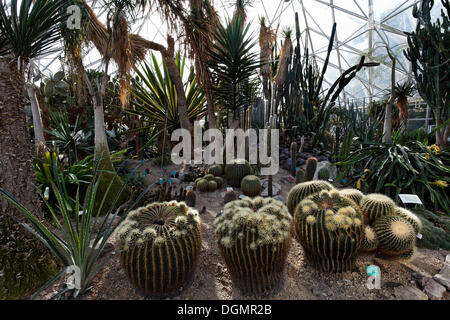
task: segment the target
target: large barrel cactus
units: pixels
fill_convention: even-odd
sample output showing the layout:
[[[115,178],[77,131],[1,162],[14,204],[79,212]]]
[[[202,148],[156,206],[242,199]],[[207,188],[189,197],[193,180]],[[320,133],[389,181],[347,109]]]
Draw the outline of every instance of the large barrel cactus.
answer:
[[[246,160],[240,159],[236,159],[231,163],[226,165],[225,168],[225,177],[228,183],[231,187],[239,188],[242,180],[244,177],[251,174],[252,169],[250,165]]]
[[[121,263],[130,282],[141,292],[152,297],[161,297],[174,295],[187,283],[195,269],[200,251],[202,237],[200,217],[197,211],[188,207],[185,203],[172,202],[154,203],[131,212],[127,217],[118,227],[116,236],[119,244]]]
[[[274,199],[257,197],[258,198],[239,200],[228,203],[225,207],[222,215],[218,216],[215,221],[216,232],[218,239],[218,245],[235,285],[243,294],[252,294],[271,293],[280,288],[283,278],[284,267],[290,244],[291,217],[285,206],[280,202]]]
[[[404,208],[398,207],[395,210],[394,215],[396,215],[400,216],[404,218],[409,222],[410,222],[414,229],[416,233],[420,233],[422,230],[423,226],[422,222],[419,217],[410,211]]]
[[[363,197],[360,203],[364,216],[364,224],[373,226],[377,220],[381,217],[393,215],[395,212],[396,205],[392,199],[384,195],[380,194],[370,194]]]
[[[330,190],[334,189],[332,185],[326,181],[322,181],[318,180],[319,181],[311,181],[298,184],[291,189],[288,195],[287,200],[287,205],[289,212],[293,215],[296,207],[301,201],[311,195],[318,193],[323,190]]]
[[[352,200],[357,204],[359,205],[361,201],[364,196],[364,194],[360,191],[356,189],[344,189],[340,190],[341,195],[342,195]]]
[[[262,185],[261,180],[256,176],[251,175],[244,177],[244,178],[241,182],[241,189],[244,195],[248,196],[249,197],[255,197],[260,195],[262,189]]]
[[[359,208],[354,202],[344,197],[336,190],[328,191],[324,190],[319,193],[309,197],[299,203],[295,211],[294,218],[294,223],[296,238],[302,246],[309,262],[317,269],[324,272],[343,272],[351,270],[353,267],[357,252],[361,247],[364,236],[364,227],[362,223],[362,213]]]

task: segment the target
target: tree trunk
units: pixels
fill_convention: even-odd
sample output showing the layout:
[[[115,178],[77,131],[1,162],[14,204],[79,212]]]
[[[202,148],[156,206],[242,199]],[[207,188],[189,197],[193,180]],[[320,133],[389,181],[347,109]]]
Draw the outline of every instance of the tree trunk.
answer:
[[[448,139],[450,130],[450,124],[447,124],[447,125],[440,129],[436,131],[435,135],[436,137],[436,145],[441,149],[445,149],[447,146]],[[438,128],[440,126],[444,123],[444,121],[439,119],[436,123]]]
[[[391,96],[385,111],[384,127],[383,134],[383,143],[391,143],[392,141],[392,113],[395,97],[395,73],[396,59],[391,53],[388,48],[387,50],[389,55],[392,61],[391,87]]]
[[[0,180],[0,188],[10,192],[26,208],[38,217],[42,218],[41,202],[34,184],[34,172],[32,168],[32,154],[31,141],[26,121],[26,114],[24,108],[25,100],[23,94],[25,82],[23,75],[17,69],[17,61],[10,58],[0,58]],[[27,298],[32,291],[37,289],[47,281],[56,272],[56,265],[50,258],[50,254],[42,244],[24,229],[10,218],[6,213],[19,217],[25,222],[24,217],[5,200],[0,197],[0,269],[4,274],[0,277],[0,299],[14,299]]]
[[[39,158],[43,158],[45,155],[46,147],[46,143],[44,135],[43,124],[39,104],[36,93],[36,87],[30,83],[25,85],[27,90],[30,101],[32,111],[34,132],[35,140],[35,148],[36,154]]]

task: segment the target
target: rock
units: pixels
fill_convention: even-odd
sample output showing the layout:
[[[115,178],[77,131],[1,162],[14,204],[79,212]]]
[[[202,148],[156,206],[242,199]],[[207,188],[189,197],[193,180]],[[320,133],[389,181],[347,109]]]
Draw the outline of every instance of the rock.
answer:
[[[281,186],[277,183],[273,182],[272,185],[272,190],[273,196],[276,196],[281,194]],[[266,180],[264,180],[262,185],[263,189],[263,190],[261,194],[262,197],[267,197],[268,195],[268,181]]]
[[[403,286],[399,287],[394,288],[394,294],[397,300],[428,300],[428,296],[420,290],[418,288],[410,286]]]
[[[432,279],[427,282],[427,283],[424,289],[424,291],[428,296],[430,299],[435,300],[441,300],[443,296],[443,295],[446,291],[446,288],[434,280]]]
[[[328,157],[322,155],[317,157],[318,161],[318,162],[322,162],[329,161]]]
[[[434,276],[433,279],[434,280],[445,287],[446,287],[447,290],[450,291],[450,279],[444,275],[442,274],[438,274]]]
[[[419,286],[422,290],[426,287],[426,285],[432,278],[426,276],[423,276],[418,280]]]
[[[172,181],[172,185],[177,185],[181,183],[181,180],[177,178],[168,178]]]
[[[298,167],[300,167],[305,165],[306,164],[306,160],[305,160],[301,158],[299,158],[298,160],[297,158],[296,165]]]

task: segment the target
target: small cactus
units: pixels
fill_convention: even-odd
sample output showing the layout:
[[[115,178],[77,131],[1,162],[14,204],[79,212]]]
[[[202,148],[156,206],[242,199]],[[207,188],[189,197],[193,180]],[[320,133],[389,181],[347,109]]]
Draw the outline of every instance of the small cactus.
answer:
[[[291,166],[291,172],[292,176],[295,176],[296,174],[296,170],[297,156],[298,146],[296,142],[292,142],[291,147],[291,161],[292,159]]]
[[[376,220],[382,217],[387,216],[394,215],[396,206],[393,200],[386,196],[381,194],[370,194],[363,197],[360,203],[364,216],[364,224],[372,226],[375,224]]]
[[[196,194],[194,190],[190,190],[186,192],[186,204],[190,207],[194,208],[196,204]]]
[[[319,170],[318,175],[318,179],[321,180],[328,181],[330,178],[330,173],[328,169],[324,168],[323,168]]]
[[[362,213],[358,206],[352,201],[343,196],[336,190],[323,190],[319,193],[311,196],[300,202],[295,210],[294,217],[294,228],[297,241],[302,245],[307,258],[315,268],[321,271],[338,273],[351,270],[354,265],[357,253],[361,247],[364,236],[364,227],[362,223]]]
[[[224,198],[224,204],[226,204],[230,202],[234,201],[238,199],[238,196],[236,192],[231,190],[226,192]]]
[[[236,287],[244,294],[252,294],[271,293],[279,288],[282,283],[284,268],[290,244],[291,217],[286,208],[282,203],[274,199],[258,197],[252,200],[248,199],[231,202],[224,207],[223,214],[217,217],[214,223],[218,241],[218,246]]]
[[[257,177],[252,175],[251,175],[244,177],[244,178],[241,183],[241,189],[244,195],[248,196],[249,197],[254,197],[259,196],[261,192],[262,186],[261,180]]]
[[[244,177],[251,174],[252,169],[249,163],[245,160],[241,159],[238,159],[233,161],[233,163],[225,165],[225,177],[227,181],[231,187],[239,188],[242,180]]]
[[[207,192],[208,190],[209,185],[209,181],[205,179],[201,179],[197,182],[196,187],[200,192]]]
[[[218,177],[223,175],[223,170],[221,165],[213,165],[208,169],[208,173],[214,175],[212,176]]]
[[[419,217],[418,218],[415,214],[408,210],[400,207],[396,207],[394,214],[402,217],[406,219],[407,221],[411,223],[414,228],[414,229],[417,234],[421,232],[423,227],[422,222]]]
[[[344,190],[340,190],[341,195],[342,195],[352,200],[357,204],[359,205],[361,201],[364,196],[364,194],[360,191],[356,189],[342,189]]]
[[[296,207],[301,201],[307,197],[319,192],[323,190],[330,190],[334,189],[332,185],[328,182],[318,180],[320,181],[314,181],[306,182],[298,184],[292,188],[288,194],[287,201],[287,205],[289,212],[293,215]]]
[[[215,178],[215,176],[211,174],[208,174],[203,177],[203,178],[209,181],[213,181]]]
[[[296,171],[296,183],[299,184],[305,182],[306,177],[306,173],[304,169],[300,169]]]
[[[221,177],[215,177],[214,181],[217,183],[217,188],[220,189],[224,183],[224,179]]]
[[[211,192],[215,192],[217,189],[217,182],[213,180],[212,180],[208,182],[208,191]]]
[[[188,207],[185,203],[172,202],[154,203],[131,212],[122,223],[118,226],[116,235],[119,244],[121,264],[129,281],[139,290],[153,297],[160,297],[169,296],[179,292],[180,288],[190,279],[195,269],[200,252],[202,236],[200,219],[197,211]]]
[[[360,251],[365,252],[373,252],[377,249],[378,245],[378,239],[375,231],[372,227],[368,226],[365,226],[364,233],[364,238]]]
[[[314,157],[310,157],[306,162],[306,181],[312,181],[314,178],[315,173],[317,169],[318,160]]]
[[[413,250],[415,245],[416,233],[411,223],[401,216],[383,216],[376,221],[374,228],[375,231],[379,240],[379,244],[378,249],[382,255],[396,259],[401,259],[401,256]]]

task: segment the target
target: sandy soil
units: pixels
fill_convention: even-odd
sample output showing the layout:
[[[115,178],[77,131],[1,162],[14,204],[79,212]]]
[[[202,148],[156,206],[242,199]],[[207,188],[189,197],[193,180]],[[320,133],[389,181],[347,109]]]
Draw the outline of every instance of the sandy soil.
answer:
[[[223,199],[220,195],[225,191],[224,187],[213,193],[198,193],[196,207],[199,211],[206,206],[206,212],[202,214],[203,240],[198,267],[189,285],[181,290],[180,295],[172,299],[200,300],[262,299],[299,300],[366,300],[395,299],[394,288],[398,286],[414,286],[413,272],[419,272],[434,275],[442,268],[447,251],[434,251],[420,248],[417,260],[405,264],[378,259],[371,255],[361,255],[357,260],[355,268],[352,272],[348,272],[341,274],[325,274],[315,271],[305,259],[301,246],[293,238],[285,269],[286,277],[283,289],[276,296],[264,297],[243,297],[234,289],[227,269],[220,255],[216,242],[213,225],[214,218],[223,207]],[[142,300],[147,298],[137,293],[127,280],[121,267],[119,257],[115,255],[105,266],[93,280],[91,289],[80,299],[125,299]],[[382,290],[368,290],[365,285],[367,280],[366,269],[367,264],[374,264],[380,266],[382,278]],[[283,177],[289,174],[283,170],[273,180],[282,186],[281,196],[286,197],[288,192],[293,185],[282,182]],[[158,181],[162,174],[160,169],[151,167],[149,175],[145,178],[147,183],[151,180]],[[54,286],[40,297],[46,299],[58,288]],[[175,166],[169,166],[167,172],[179,169]],[[444,299],[450,299],[448,291]],[[110,241],[114,245],[114,238]],[[110,254],[117,254],[114,250]]]

